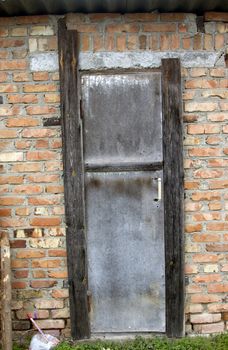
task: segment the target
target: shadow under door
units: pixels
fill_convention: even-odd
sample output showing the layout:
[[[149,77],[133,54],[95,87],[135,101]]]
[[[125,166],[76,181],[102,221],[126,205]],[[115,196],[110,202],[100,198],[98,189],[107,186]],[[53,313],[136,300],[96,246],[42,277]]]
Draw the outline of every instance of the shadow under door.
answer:
[[[164,242],[164,205],[162,192],[163,174],[162,121],[161,72],[150,72],[110,74],[82,74],[81,79],[81,91],[83,122],[83,145],[85,177],[85,206],[88,270],[88,288],[90,296],[90,325],[92,334],[103,333],[124,333],[165,332],[165,265]]]

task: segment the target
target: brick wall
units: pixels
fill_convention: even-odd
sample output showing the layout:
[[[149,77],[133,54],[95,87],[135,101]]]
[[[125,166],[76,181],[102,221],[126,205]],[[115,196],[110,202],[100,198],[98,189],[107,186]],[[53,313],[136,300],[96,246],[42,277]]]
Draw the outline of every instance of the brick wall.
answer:
[[[13,291],[13,322],[15,338],[31,331],[27,313],[37,310],[39,326],[56,334],[69,335],[69,318],[66,261],[61,146],[61,129],[59,125],[47,126],[59,116],[59,89],[56,34],[57,18],[53,16],[1,18],[0,25],[0,153],[0,175],[1,193],[0,222],[2,229],[7,230],[11,239]],[[208,13],[201,19],[192,14],[152,14],[131,14],[123,16],[116,14],[68,15],[68,29],[77,29],[81,34],[81,52],[150,52],[151,54],[173,52],[177,55],[190,52],[195,59],[191,64],[183,65],[182,74],[183,84],[185,189],[186,291],[186,332],[210,333],[228,330],[228,283],[227,279],[228,263],[228,197],[227,193],[228,155],[227,137],[228,133],[227,71],[225,62],[228,25],[228,13]],[[203,53],[205,58],[216,57],[213,61],[198,60],[198,55]]]

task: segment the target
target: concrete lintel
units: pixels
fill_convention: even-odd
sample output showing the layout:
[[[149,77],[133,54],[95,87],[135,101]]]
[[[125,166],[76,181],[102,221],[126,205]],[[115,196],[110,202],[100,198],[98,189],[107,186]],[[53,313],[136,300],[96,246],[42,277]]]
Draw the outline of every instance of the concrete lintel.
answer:
[[[196,67],[214,67],[221,54],[217,52],[187,51],[189,52],[154,52],[145,51],[141,52],[127,52],[123,53],[111,52],[87,53],[80,53],[79,58],[79,68],[82,70],[95,70],[110,69],[121,68],[125,69],[130,68],[156,68],[161,66],[161,59],[166,58],[180,58],[182,66],[187,68]]]
[[[82,70],[91,70],[114,69],[120,68],[124,69],[133,68],[156,68],[161,66],[161,59],[166,58],[180,58],[182,66],[187,68],[196,67],[213,67],[216,65],[223,65],[223,59],[221,62],[221,52],[215,52],[192,51],[180,52],[161,52],[144,51],[140,52],[126,52],[122,53],[114,52],[85,53],[81,52],[79,56],[79,68]],[[58,70],[58,54],[55,52],[47,52],[45,53],[38,53],[30,55],[30,68],[32,72],[41,71],[48,71],[50,72]]]

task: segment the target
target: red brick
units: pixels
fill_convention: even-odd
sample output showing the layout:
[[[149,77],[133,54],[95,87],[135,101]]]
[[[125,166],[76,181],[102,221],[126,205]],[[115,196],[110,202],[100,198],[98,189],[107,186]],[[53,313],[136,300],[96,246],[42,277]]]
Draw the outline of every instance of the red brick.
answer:
[[[42,227],[51,226],[56,226],[60,225],[61,221],[60,218],[34,218],[30,220],[30,224],[33,226],[38,226]]]
[[[182,43],[183,49],[187,50],[191,48],[191,45],[192,41],[190,37],[185,37],[183,38],[182,39]]]
[[[199,178],[207,179],[210,178],[218,178],[223,176],[224,172],[221,170],[208,170],[204,169],[206,170],[200,169],[202,170],[198,170],[194,172],[194,177]]]
[[[33,75],[33,80],[38,81],[44,81],[49,80],[49,73],[47,72],[34,72]]]
[[[57,156],[56,152],[48,151],[29,151],[27,154],[27,160],[32,160],[30,161],[37,160],[47,160],[51,159],[55,160],[57,157]]]
[[[80,33],[95,33],[99,30],[97,25],[93,24],[76,24],[72,26],[70,26],[70,29],[75,30],[76,30]]]
[[[26,240],[12,240],[14,241],[10,241],[10,245],[12,249],[19,248],[25,248],[26,246]]]
[[[193,237],[193,241],[196,242],[217,242],[221,240],[220,235],[216,234],[212,234],[204,233],[206,234],[201,233],[199,234],[194,234]]]
[[[113,51],[115,48],[115,34],[113,33],[106,33],[104,41],[106,42],[104,42],[105,50],[108,51]]]
[[[206,148],[200,147],[202,148],[192,148],[188,151],[190,156],[203,157],[209,157],[220,156],[221,154],[221,149],[217,148],[209,148],[211,147]]]
[[[3,48],[7,48],[20,47],[24,45],[25,45],[25,40],[21,39],[12,39],[6,38],[8,39],[0,39],[0,47]]]
[[[210,34],[204,34],[204,49],[207,50],[213,50],[213,36]]]
[[[13,107],[9,105],[10,106],[4,105],[6,106],[1,106],[0,109],[0,116],[9,116],[18,115],[20,112],[20,107],[14,106]]]
[[[206,283],[217,282],[221,282],[222,278],[220,274],[205,274],[203,275],[198,275],[193,278],[194,283]]]
[[[135,23],[131,24],[128,23],[124,24],[110,24],[106,25],[106,29],[107,33],[116,33],[127,32],[125,33],[132,32],[138,32],[139,30],[139,25]]]
[[[54,287],[57,283],[57,281],[45,280],[33,280],[35,281],[31,281],[30,284],[31,288],[41,289],[44,288],[50,288]]]
[[[27,285],[27,284],[26,282],[18,281],[16,282],[12,282],[12,288],[15,289],[26,289]]]
[[[125,13],[124,18],[127,23],[128,21],[133,22],[145,22],[158,21],[160,17],[161,16],[157,13],[129,13],[131,14],[126,14]]]
[[[54,84],[27,84],[29,85],[24,85],[23,90],[25,92],[50,92],[55,91],[57,90],[57,86]]]
[[[26,103],[24,104],[33,103],[38,103],[38,99],[37,95],[29,94],[14,94],[12,95],[8,95],[8,102],[11,103]],[[22,119],[27,119],[25,118],[19,118]]]
[[[225,41],[224,43],[225,36],[222,34],[215,34],[215,49],[218,50],[224,48],[224,47]]]
[[[27,180],[30,182],[38,183],[43,182],[47,183],[52,182],[58,182],[60,179],[59,175],[50,175],[44,174],[40,173],[42,174],[36,173],[38,174],[34,175],[27,176]]]
[[[51,257],[66,257],[67,255],[66,250],[64,249],[57,249],[55,250],[50,250],[48,251],[48,255]]]
[[[56,113],[57,111],[58,110],[54,107],[44,106],[28,106],[30,107],[26,107],[26,110],[29,115],[42,115]]]
[[[61,185],[50,185],[46,186],[46,192],[49,193],[55,193],[53,194],[63,193],[64,191],[64,187]]]
[[[210,70],[210,76],[215,77],[225,77],[225,69],[223,68],[213,68],[211,69]]]
[[[42,170],[42,164],[40,163],[33,163],[25,162],[27,163],[13,164],[11,170],[13,172],[23,172],[21,173],[28,172],[37,172]]]
[[[14,273],[14,277],[17,279],[21,279],[28,278],[29,272],[28,270],[18,270],[20,271],[15,271]]]
[[[26,70],[27,66],[27,64],[26,60],[19,60],[3,61],[4,60],[0,61],[0,70],[4,70],[8,71],[13,70]]]
[[[57,132],[57,130],[53,129],[43,128],[39,129],[39,128],[34,129],[30,128],[25,128],[22,133],[22,137],[31,138],[40,138],[47,137],[47,138],[51,137],[56,136]]]
[[[44,95],[45,103],[59,103],[60,101],[60,95],[58,94],[46,94]]]
[[[168,50],[170,47],[171,43],[171,39],[169,34],[161,34],[160,37],[160,49],[163,50]]]
[[[193,40],[193,49],[196,50],[202,50],[203,48],[202,40],[203,36],[201,33],[196,33],[198,34],[194,35]]]
[[[9,127],[23,127],[34,126],[38,126],[39,124],[39,120],[33,118],[27,117],[25,118],[8,118],[6,122],[6,126]]]
[[[218,323],[214,323],[198,325],[194,326],[194,331],[198,333],[206,334],[210,334],[210,333],[214,334],[216,333],[220,333],[224,331],[224,322],[220,322]]]
[[[206,140],[206,143],[210,145],[215,145],[221,143],[222,141],[221,137],[215,136],[208,136]]]
[[[24,268],[28,268],[29,264],[27,260],[22,260],[12,259],[11,261],[11,265],[12,269]]]
[[[81,51],[86,52],[84,51],[89,51],[90,49],[90,44],[91,38],[90,40],[90,35],[88,34],[83,33],[82,35],[81,33],[80,39],[81,47]]]
[[[206,12],[204,15],[204,21],[221,21],[228,22],[228,13],[226,12]]]
[[[194,303],[203,303],[201,304],[207,303],[205,304],[217,302],[221,301],[221,297],[217,295],[211,295],[197,294],[193,294],[191,297],[191,302]]]
[[[34,278],[46,278],[47,276],[46,272],[42,270],[37,270],[39,271],[36,270],[32,272]]]
[[[219,86],[219,81],[215,80],[208,80],[200,79],[197,79],[193,80],[188,80],[185,85],[186,88],[189,89],[209,89],[218,88]]]
[[[137,50],[138,48],[138,35],[130,34],[132,35],[128,35],[127,40],[127,49],[130,50]]]
[[[208,213],[210,212],[206,212],[202,213],[197,213],[192,216],[193,220],[196,221],[206,221],[217,220],[221,220],[221,214],[216,212]]]
[[[39,250],[21,250],[16,253],[16,257],[20,259],[24,259],[39,258],[43,258],[45,255],[45,251]]]
[[[8,78],[8,73],[4,72],[0,72],[0,82],[2,83],[3,82],[7,82]]]
[[[190,264],[186,264],[185,267],[185,273],[188,274],[194,274],[198,273],[198,266],[196,265],[191,264],[190,266]]]
[[[62,279],[66,279],[68,275],[67,272],[68,271],[49,271],[48,273],[48,277],[51,278]]]
[[[4,208],[0,208],[0,217],[7,217],[11,216],[11,211],[12,213],[11,209]]]
[[[207,229],[213,231],[224,231],[228,230],[228,223],[224,222],[220,223],[208,223],[207,225]]]
[[[57,298],[55,299],[64,298],[68,298],[69,296],[69,291],[66,289],[55,289],[57,290],[53,290],[52,293],[52,297]]]
[[[42,186],[34,185],[19,185],[14,187],[12,192],[14,193],[18,193],[23,194],[21,193],[28,194],[33,194],[42,193],[43,191],[43,190]]]
[[[40,299],[35,302],[35,307],[38,309],[62,309],[64,306],[64,304],[62,300],[58,300],[52,299],[53,300],[47,299]]]
[[[199,187],[199,181],[189,181],[185,180],[184,187],[186,190],[191,190],[198,189]]]
[[[219,125],[213,124],[191,124],[193,125],[188,125],[187,128],[189,134],[210,134],[219,133],[220,129]]]
[[[185,112],[207,112],[214,111],[218,108],[218,104],[215,102],[185,102],[185,104],[184,108]]]
[[[54,196],[50,196],[50,195],[48,196],[30,197],[28,199],[29,204],[34,205],[47,205],[60,204],[60,197],[55,195]]]
[[[211,304],[207,306],[209,312],[215,313],[218,312],[224,312],[228,311],[228,303],[224,304],[225,303],[221,304]]]
[[[28,216],[30,214],[29,209],[28,207],[22,207],[15,209],[15,214],[19,216]]]
[[[166,23],[168,24],[162,23],[147,23],[143,24],[143,31],[146,32],[176,32],[176,24],[172,23]]]
[[[219,192],[211,191],[207,192],[209,191],[203,191],[201,192],[194,192],[191,197],[195,201],[200,201],[204,200],[208,201],[213,200],[217,200],[221,199],[221,196]]]
[[[206,246],[206,250],[210,252],[228,252],[228,244],[207,244]]]
[[[221,321],[221,315],[220,313],[216,314],[207,314],[203,313],[203,314],[194,315],[190,315],[190,322],[194,324],[194,323],[197,324],[204,323],[202,324],[209,323],[217,322]]]
[[[1,131],[0,129],[0,138],[16,138],[17,136],[17,131],[15,130],[2,129]]]
[[[44,319],[49,317],[49,311],[47,310],[40,310],[36,312],[36,319]],[[28,311],[26,310],[20,310],[16,312],[17,317],[19,320],[28,319]]]
[[[49,140],[38,140],[37,142],[36,140],[35,147],[36,149],[47,148],[48,148],[49,144]]]
[[[185,206],[185,210],[187,211],[191,211],[189,212],[194,211],[192,212],[197,211],[198,211],[202,208],[202,204],[198,203],[190,202],[186,202]]]
[[[202,224],[186,224],[185,227],[185,232],[189,233],[196,232],[201,232],[202,230]]]
[[[104,37],[103,33],[99,34],[101,33],[94,33],[93,36],[93,51],[95,52],[104,50]]]
[[[117,51],[120,51],[121,52],[126,50],[126,34],[119,34],[118,36],[117,34],[116,41],[116,47]]]
[[[16,72],[14,73],[13,74],[13,81],[18,82],[25,82],[30,80],[30,78],[29,73],[25,72]]]
[[[215,255],[210,254],[206,254],[207,253],[203,254],[195,254],[193,257],[193,261],[196,262],[201,263],[205,263],[209,262],[211,263],[218,262],[220,258],[218,255],[214,254]]]
[[[217,283],[213,284],[209,284],[207,288],[209,293],[227,293],[228,291],[228,283],[220,284]]]
[[[0,185],[5,184],[19,184],[23,183],[23,176],[11,176],[9,175],[7,176],[3,175],[5,176],[0,176]]]
[[[212,189],[221,189],[228,188],[228,180],[211,180],[209,183],[209,188]]]
[[[59,268],[61,264],[61,260],[59,259],[53,259],[47,260],[41,259],[43,260],[33,260],[32,263],[32,267],[35,268]]]
[[[46,320],[38,320],[37,322],[38,326],[42,329],[60,329],[65,328],[65,321],[60,319],[56,319],[52,320],[53,319],[50,319]]]
[[[220,202],[213,202],[208,204],[210,210],[221,210],[222,208],[222,206]]]
[[[24,219],[20,218],[1,218],[1,226],[5,228],[8,227],[21,227],[25,226],[26,222]]]
[[[31,141],[23,140],[18,140],[16,141],[15,142],[15,147],[18,149],[26,149],[30,148],[31,144]]]

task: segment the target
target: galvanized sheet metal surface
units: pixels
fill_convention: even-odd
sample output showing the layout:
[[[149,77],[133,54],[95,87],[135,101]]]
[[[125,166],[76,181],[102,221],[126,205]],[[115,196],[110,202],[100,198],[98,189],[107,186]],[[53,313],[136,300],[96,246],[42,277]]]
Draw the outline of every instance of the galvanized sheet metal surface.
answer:
[[[82,79],[82,91],[83,107],[85,116],[84,121],[84,148],[85,162],[91,164],[95,163],[110,164],[120,164],[124,162],[150,163],[162,161],[162,131],[161,84],[161,76],[160,72],[155,72],[151,73],[118,74],[114,75],[85,75]]]
[[[137,332],[165,332],[165,295],[163,209],[163,201],[157,201],[158,182],[157,178],[162,176],[162,171],[152,172],[88,173],[86,177],[86,199],[88,270],[89,289],[91,293],[91,329],[93,333],[112,332],[124,333]]]
[[[193,0],[189,1],[177,0],[120,0],[0,0],[0,16],[32,15],[37,14],[62,14],[70,12],[82,12],[86,13],[99,12],[118,12],[122,13],[129,12],[149,12],[153,11],[168,12],[191,12],[202,13],[206,11],[228,11],[228,2],[223,0]]]
[[[165,332],[165,293],[164,248],[164,205],[163,200],[157,200],[159,196],[158,178],[162,178],[163,170],[151,171],[145,166],[146,171],[142,171],[144,165],[162,160],[161,76],[159,72],[144,73],[103,74],[82,75],[82,102],[84,133],[84,156],[88,171],[85,176],[85,204],[88,260],[88,281],[91,294],[91,328],[93,333],[113,333],[147,332],[152,331]],[[100,169],[108,163],[111,169],[106,172]],[[129,164],[133,165],[130,171]],[[94,166],[99,169],[94,171]]]

